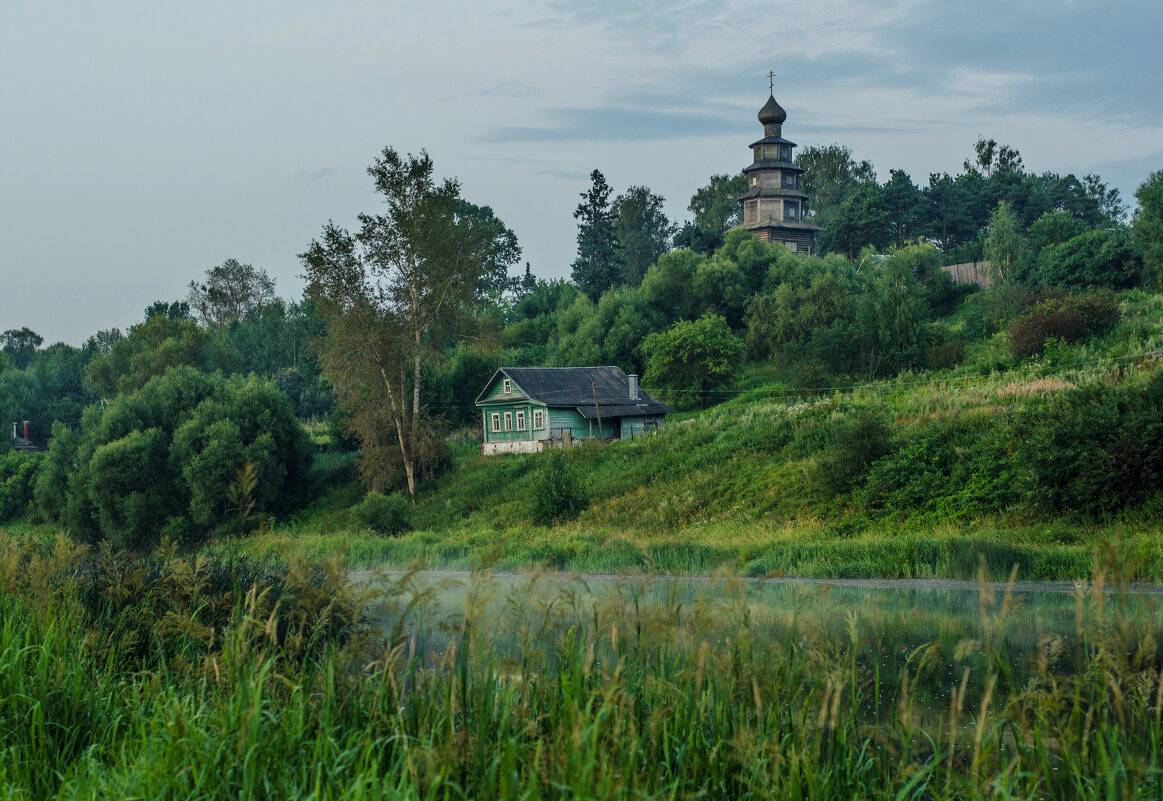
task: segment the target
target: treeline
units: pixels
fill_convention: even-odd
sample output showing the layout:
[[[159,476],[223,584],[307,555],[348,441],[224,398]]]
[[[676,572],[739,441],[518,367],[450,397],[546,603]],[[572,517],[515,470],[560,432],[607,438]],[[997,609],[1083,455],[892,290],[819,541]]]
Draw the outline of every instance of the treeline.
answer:
[[[247,275],[270,283],[264,271],[231,260],[207,272],[207,280],[224,294],[229,293],[236,312],[229,314],[225,300],[192,312],[190,298],[172,302],[158,301],[144,310],[144,319],[125,332],[115,328],[95,333],[79,348],[61,342],[43,348],[44,338],[28,328],[0,333],[0,415],[7,424],[19,423],[17,433],[23,436],[23,421],[29,421],[29,438],[36,445],[45,445],[55,422],[76,428],[86,407],[142,387],[151,378],[179,365],[236,376],[256,375],[271,380],[288,395],[295,413],[302,419],[327,418],[334,408],[334,395],[323,379],[309,342],[320,328],[310,301],[290,302],[272,295],[249,294]],[[12,445],[8,436],[0,442],[0,452]]]
[[[0,342],[0,412],[6,421],[30,421],[29,438],[39,446],[70,431],[70,455],[56,455],[74,474],[56,479],[58,506],[44,513],[94,537],[111,535],[128,513],[96,509],[97,484],[83,477],[89,447],[94,455],[126,437],[158,430],[134,445],[177,481],[160,522],[185,538],[200,537],[222,522],[226,501],[215,499],[213,513],[198,512],[193,485],[181,486],[174,437],[207,396],[159,397],[188,406],[129,417],[114,433],[105,422],[121,399],[135,397],[178,368],[223,380],[212,393],[225,408],[247,387],[266,405],[262,421],[331,419],[335,432],[359,447],[363,480],[377,491],[416,486],[448,464],[447,433],[479,426],[474,397],[496,367],[612,364],[644,376],[644,385],[681,408],[701,406],[744,389],[743,364],[768,365],[791,386],[814,388],[957,364],[969,342],[1024,319],[1024,351],[1036,354],[1047,339],[1077,339],[1108,323],[1110,299],[1078,298],[1077,293],[1158,284],[1163,272],[1163,173],[1153,173],[1136,194],[1140,207],[1129,225],[1121,198],[1097,177],[1027,173],[1016,150],[982,140],[958,176],[935,175],[921,188],[898,170],[880,185],[871,166],[840,146],[805,148],[799,156],[820,233],[818,255],[808,256],[762,242],[738,227],[740,177],[714,176],[690,198],[691,220],[681,227],[664,217],[661,197],[641,185],[617,195],[596,169],[577,209],[578,234],[572,281],[538,281],[527,262],[523,276],[512,275],[522,253],[515,235],[488,208],[465,201],[455,180],[435,181],[431,159],[386,149],[367,170],[384,204],[379,213],[362,215],[354,233],[329,223],[301,256],[309,286],[299,301],[279,299],[265,271],[230,259],[207,272],[180,301],[154,303],[129,331],[100,331],[80,347],[51,345],[28,329],[5,331]],[[942,265],[968,259],[987,259],[995,287],[961,308],[969,288],[954,286]],[[259,456],[249,430],[234,434],[225,420],[204,418],[235,467],[228,480]],[[34,484],[24,469],[12,483],[11,497],[30,495]],[[297,503],[279,497],[262,508],[274,512]],[[288,498],[302,498],[302,487],[291,481]],[[944,318],[960,308],[956,327]]]

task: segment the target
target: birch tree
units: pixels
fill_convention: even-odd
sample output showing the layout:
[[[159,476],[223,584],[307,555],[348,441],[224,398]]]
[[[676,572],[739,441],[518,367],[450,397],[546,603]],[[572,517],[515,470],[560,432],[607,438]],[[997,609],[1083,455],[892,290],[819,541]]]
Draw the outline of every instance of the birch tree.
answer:
[[[433,177],[433,163],[426,153],[402,156],[389,146],[367,170],[386,206],[380,214],[360,214],[360,232],[354,236],[330,222],[302,256],[311,295],[316,301],[326,330],[318,345],[323,369],[350,415],[349,426],[362,445],[361,471],[375,490],[389,484],[397,452],[411,494],[438,457],[440,446],[432,420],[421,403],[422,380],[435,337],[454,331],[473,298],[482,266],[487,260],[492,239],[481,227],[466,224],[458,218],[459,183],[451,178],[437,184]]]

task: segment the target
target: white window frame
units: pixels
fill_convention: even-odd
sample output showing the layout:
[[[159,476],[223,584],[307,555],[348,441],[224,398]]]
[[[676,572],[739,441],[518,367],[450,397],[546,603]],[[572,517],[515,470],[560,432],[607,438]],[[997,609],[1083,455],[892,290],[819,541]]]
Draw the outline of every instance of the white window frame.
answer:
[[[525,414],[524,410],[518,410],[515,414],[515,430],[524,431],[526,430],[525,421]]]
[[[510,395],[512,391],[511,388],[511,379],[503,379],[503,394]]]
[[[491,416],[492,432],[499,432],[501,429],[501,418],[499,413],[492,413]]]
[[[533,410],[533,428],[537,430],[545,428],[544,419],[544,410]]]
[[[513,431],[513,418],[511,412],[503,412],[504,422],[504,427],[505,431]]]

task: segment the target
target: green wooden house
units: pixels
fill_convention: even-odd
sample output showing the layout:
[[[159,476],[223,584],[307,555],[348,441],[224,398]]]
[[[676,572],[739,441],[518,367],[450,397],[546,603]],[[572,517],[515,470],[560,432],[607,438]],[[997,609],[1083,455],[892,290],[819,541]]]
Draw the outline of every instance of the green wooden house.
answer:
[[[590,439],[603,440],[628,439],[657,429],[673,409],[641,392],[636,375],[626,375],[617,366],[564,368],[501,368],[494,374],[475,402],[482,412],[483,434],[482,453],[486,455],[513,452],[532,452],[555,444]]]

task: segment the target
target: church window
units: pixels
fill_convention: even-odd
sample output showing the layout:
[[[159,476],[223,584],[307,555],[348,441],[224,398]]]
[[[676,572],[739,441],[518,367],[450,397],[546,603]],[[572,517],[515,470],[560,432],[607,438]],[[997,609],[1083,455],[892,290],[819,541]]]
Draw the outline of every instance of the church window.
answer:
[[[796,188],[796,176],[794,173],[784,172],[782,174],[782,188]]]
[[[784,212],[783,217],[784,221],[795,221],[798,219],[799,205],[798,201],[785,200],[783,207]]]
[[[792,149],[790,145],[782,144],[779,147],[779,159],[786,161],[791,161],[792,157]]]

